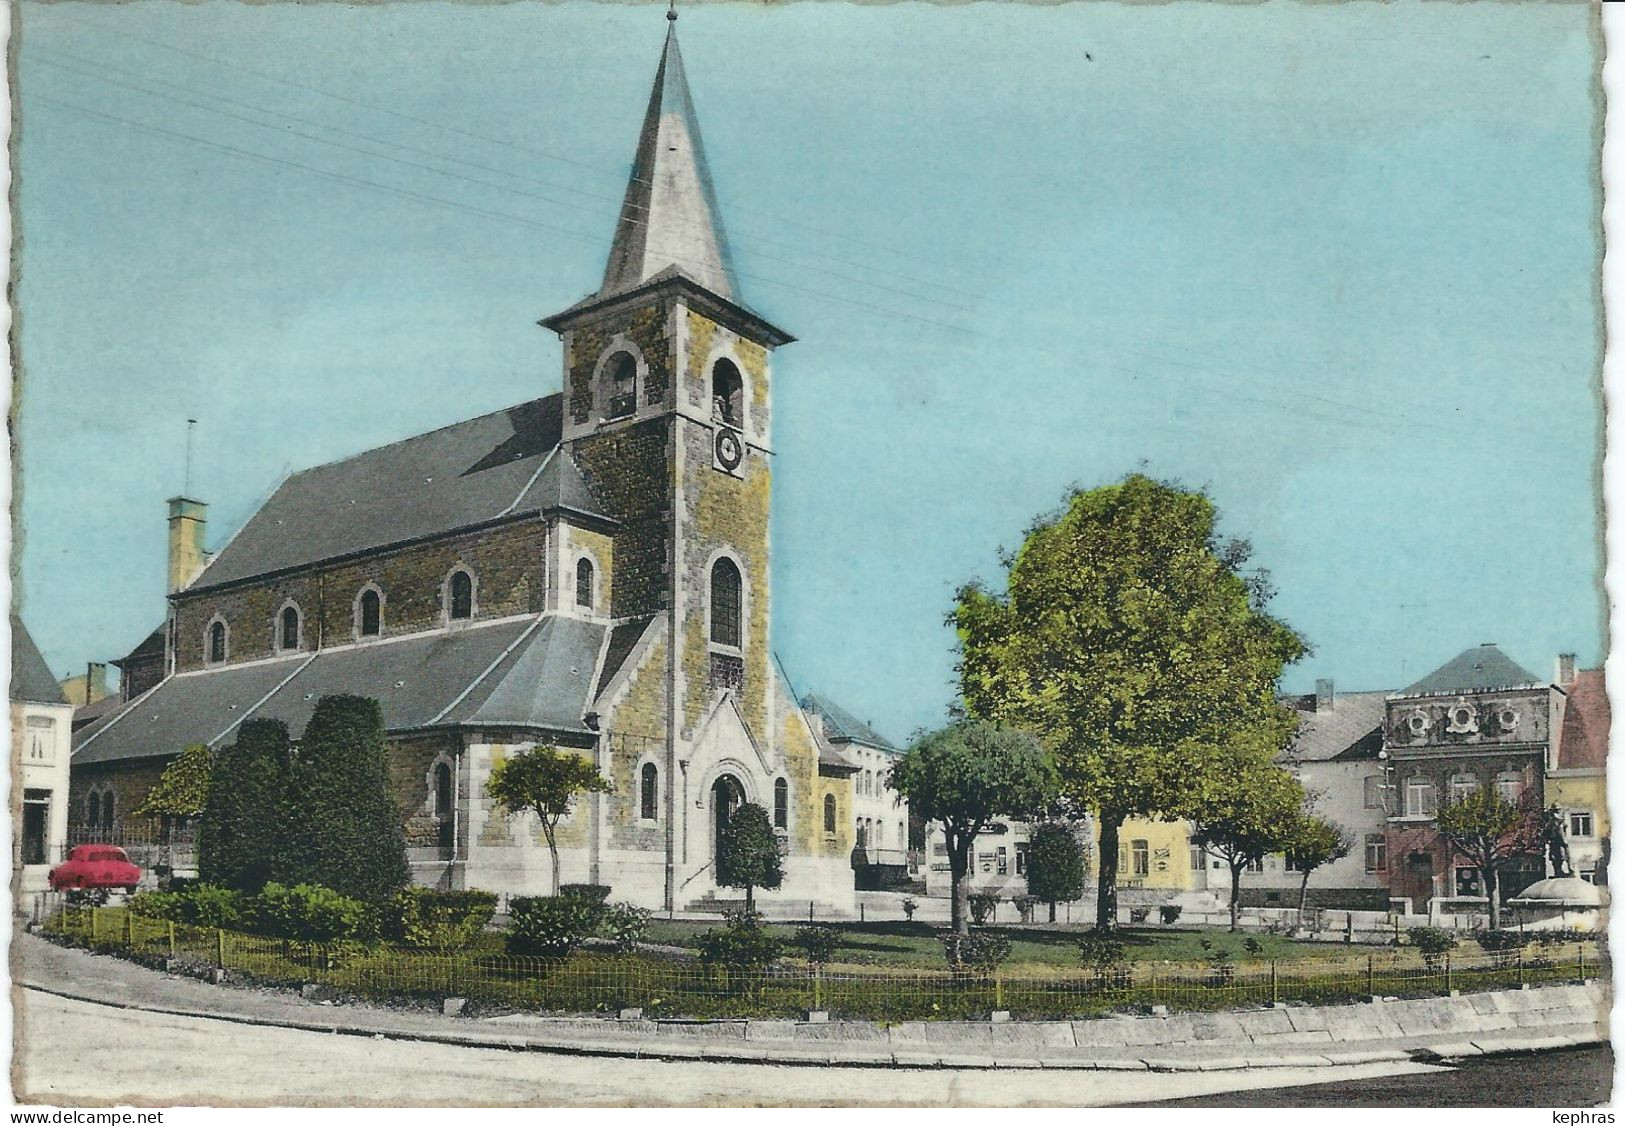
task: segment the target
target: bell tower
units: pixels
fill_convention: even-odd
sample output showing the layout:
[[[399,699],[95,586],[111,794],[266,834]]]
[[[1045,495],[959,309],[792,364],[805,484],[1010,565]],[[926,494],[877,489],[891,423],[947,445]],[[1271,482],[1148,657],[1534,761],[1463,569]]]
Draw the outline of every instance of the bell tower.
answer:
[[[719,710],[729,710],[756,767],[726,766],[748,800],[771,802],[775,692],[770,650],[771,357],[774,349],[794,339],[743,304],[678,45],[674,11],[669,23],[603,279],[597,292],[541,323],[561,335],[564,347],[563,444],[616,520],[610,617],[623,620],[651,615],[668,616],[669,764],[687,771],[691,805],[725,768],[705,762]]]

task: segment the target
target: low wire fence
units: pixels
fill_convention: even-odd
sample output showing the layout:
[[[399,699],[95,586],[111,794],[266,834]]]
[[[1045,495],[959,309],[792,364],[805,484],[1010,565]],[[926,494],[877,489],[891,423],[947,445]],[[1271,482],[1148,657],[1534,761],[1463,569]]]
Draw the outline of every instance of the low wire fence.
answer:
[[[61,942],[154,963],[172,960],[196,969],[218,968],[246,981],[291,986],[315,983],[365,999],[435,1003],[448,997],[464,997],[488,1009],[580,1013],[641,1009],[647,1018],[793,1017],[817,1009],[840,1018],[880,1020],[982,1019],[1001,1009],[1020,1019],[1067,1019],[1153,1006],[1182,1010],[1217,1010],[1286,1002],[1338,1003],[1378,996],[1415,997],[1583,980],[1608,975],[1605,948],[1590,940],[1484,954],[1462,951],[1430,957],[1405,949],[1313,959],[1227,964],[1132,962],[1097,969],[1021,963],[989,971],[840,965],[818,966],[787,958],[764,970],[708,966],[696,960],[582,950],[565,959],[553,959],[467,949],[442,953],[378,944],[327,945],[196,927],[136,915],[120,907],[69,907],[51,917],[44,930]]]

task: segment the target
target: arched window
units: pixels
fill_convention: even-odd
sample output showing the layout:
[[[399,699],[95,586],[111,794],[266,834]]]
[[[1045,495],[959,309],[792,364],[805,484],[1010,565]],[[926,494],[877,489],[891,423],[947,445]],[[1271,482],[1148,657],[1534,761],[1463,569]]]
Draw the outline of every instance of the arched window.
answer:
[[[788,815],[788,786],[786,780],[781,778],[776,780],[774,784],[774,801],[773,822],[775,829],[787,829]]]
[[[1407,816],[1430,817],[1436,815],[1436,789],[1434,783],[1426,778],[1418,776],[1409,779],[1406,786],[1406,799],[1405,808]]]
[[[223,621],[216,620],[210,624],[208,631],[208,662],[213,663],[221,663],[227,659],[227,628]]]
[[[110,790],[103,793],[102,804],[102,828],[109,831],[114,827],[115,819],[115,794]]]
[[[636,388],[637,366],[636,361],[630,353],[620,352],[610,359],[605,369],[608,381],[609,402],[606,417],[614,419],[634,414],[636,408]]]
[[[443,762],[436,765],[433,772],[434,784],[434,807],[436,819],[449,820],[452,814],[453,799],[452,790],[452,777],[449,765]]]
[[[1477,776],[1471,773],[1464,772],[1453,775],[1450,780],[1450,800],[1452,804],[1458,804],[1466,800],[1477,792],[1480,788]]]
[[[710,640],[716,644],[737,648],[741,647],[742,582],[738,567],[729,559],[724,557],[717,560],[712,568],[710,584],[711,606]]]
[[[591,609],[595,603],[595,569],[591,560],[585,556],[577,561],[575,574],[576,592],[576,604],[580,607]]]
[[[658,816],[658,772],[654,763],[644,763],[640,773],[640,814],[643,820],[656,820]]]
[[[716,361],[712,370],[713,419],[734,427],[743,427],[743,379],[737,367],[729,359],[723,358]]]
[[[832,834],[836,833],[837,813],[836,799],[833,794],[826,794],[824,798],[823,820],[825,833]]]
[[[378,590],[369,588],[363,591],[358,599],[356,629],[358,636],[367,637],[379,635],[381,628],[381,599]]]
[[[280,617],[279,640],[279,647],[284,650],[294,650],[299,648],[300,642],[300,615],[298,609],[293,606],[286,606],[282,611]]]
[[[856,846],[860,848],[866,847],[867,843],[867,836],[865,824],[863,819],[858,818],[855,825]]]
[[[93,829],[100,827],[100,795],[94,792],[88,795],[85,808],[86,822],[89,827]]]
[[[467,620],[473,616],[473,579],[467,570],[458,569],[451,574],[447,589],[447,614],[449,620]]]

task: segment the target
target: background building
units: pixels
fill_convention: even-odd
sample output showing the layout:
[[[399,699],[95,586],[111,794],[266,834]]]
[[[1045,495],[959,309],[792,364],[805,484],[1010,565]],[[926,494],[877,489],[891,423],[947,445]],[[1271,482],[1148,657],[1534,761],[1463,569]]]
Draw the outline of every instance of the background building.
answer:
[[[62,859],[66,835],[69,776],[70,726],[73,709],[19,617],[11,616],[12,666],[10,686],[13,783],[11,809],[13,829],[12,857],[14,904],[20,903],[18,895],[45,889],[49,868]]]

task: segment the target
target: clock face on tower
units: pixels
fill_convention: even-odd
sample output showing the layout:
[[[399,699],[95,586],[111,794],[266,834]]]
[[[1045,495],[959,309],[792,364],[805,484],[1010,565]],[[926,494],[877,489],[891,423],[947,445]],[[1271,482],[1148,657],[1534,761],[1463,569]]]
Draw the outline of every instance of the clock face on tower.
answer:
[[[717,430],[714,445],[715,456],[718,467],[731,473],[737,470],[743,459],[743,446],[739,433],[723,426]]]

